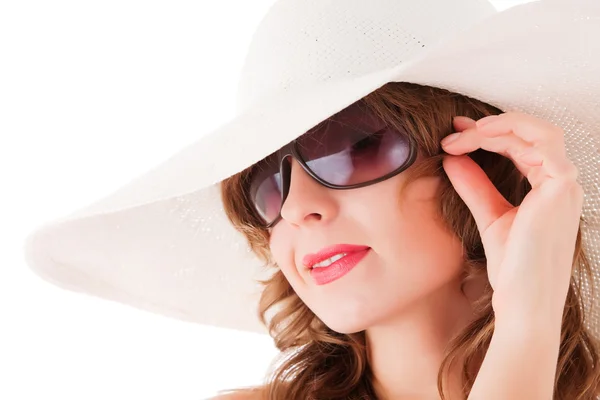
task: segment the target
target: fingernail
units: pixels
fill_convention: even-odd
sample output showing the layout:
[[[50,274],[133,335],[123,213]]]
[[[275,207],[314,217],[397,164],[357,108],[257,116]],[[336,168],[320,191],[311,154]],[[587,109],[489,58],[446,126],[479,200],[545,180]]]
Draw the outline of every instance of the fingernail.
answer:
[[[482,127],[490,123],[495,121],[499,116],[500,115],[490,115],[492,116],[488,116],[481,119],[476,122],[477,127],[481,128]]]
[[[476,121],[469,117],[463,116],[454,116],[453,118],[454,120],[461,119],[467,120],[472,122],[476,122]]]
[[[445,137],[441,142],[442,146],[445,146],[453,142],[460,136],[460,132],[456,132],[458,133],[453,133]]]

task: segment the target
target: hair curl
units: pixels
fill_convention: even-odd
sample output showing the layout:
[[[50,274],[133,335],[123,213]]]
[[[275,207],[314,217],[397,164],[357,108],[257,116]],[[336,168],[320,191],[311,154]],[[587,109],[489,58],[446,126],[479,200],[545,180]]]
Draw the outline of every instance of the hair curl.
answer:
[[[259,302],[258,316],[269,332],[281,354],[271,365],[262,387],[237,389],[236,392],[258,393],[265,400],[350,399],[377,399],[373,384],[373,375],[368,363],[364,331],[351,334],[338,333],[327,327],[299,298],[273,260],[269,248],[269,231],[259,227],[257,216],[252,212],[245,188],[251,167],[221,182],[221,190],[225,211],[231,223],[244,235],[255,254],[275,271],[271,278],[260,283],[265,286]],[[502,113],[500,109],[472,98],[443,89],[404,82],[390,82],[359,100],[390,125],[409,133],[418,144],[419,152],[425,156],[423,161],[415,164],[404,172],[407,176],[406,185],[423,176],[437,176],[441,178],[438,195],[439,214],[453,233],[461,240],[464,250],[464,285],[467,281],[485,275],[486,292],[476,303],[476,318],[449,342],[438,373],[438,392],[445,399],[445,377],[454,363],[461,363],[464,398],[468,396],[489,345],[494,329],[494,314],[491,303],[492,291],[487,277],[485,253],[476,224],[469,210],[452,186],[441,165],[444,153],[439,144],[442,138],[453,131],[452,117],[461,115],[476,119]],[[581,222],[573,261],[574,271],[563,315],[561,341],[555,381],[554,400],[595,400],[599,393],[600,378],[598,342],[586,329],[584,317],[586,313],[581,293],[582,274],[593,280],[590,265],[581,243]],[[480,149],[468,154],[485,171],[492,182],[511,204],[518,206],[532,187],[507,157]]]

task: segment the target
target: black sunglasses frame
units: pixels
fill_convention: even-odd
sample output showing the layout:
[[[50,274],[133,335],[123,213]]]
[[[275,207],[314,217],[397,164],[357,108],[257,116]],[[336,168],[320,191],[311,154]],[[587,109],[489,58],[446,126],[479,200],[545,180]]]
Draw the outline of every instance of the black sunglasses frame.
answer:
[[[342,190],[359,188],[371,185],[388,179],[406,170],[413,164],[417,157],[417,144],[412,138],[406,137],[409,143],[409,154],[405,163],[398,168],[387,174],[376,179],[353,185],[336,185],[328,183],[315,174],[310,168],[300,154],[297,143],[300,138],[295,139],[279,149],[277,153],[280,174],[282,178],[282,198],[281,203],[282,207],[288,195],[291,182],[291,162],[285,162],[286,158],[291,157],[297,160],[298,162],[307,173],[320,184],[330,189]],[[281,213],[270,223],[266,224],[258,211],[254,205],[253,196],[249,197],[255,212],[258,214],[258,219],[263,220],[262,227],[269,230],[281,220]]]

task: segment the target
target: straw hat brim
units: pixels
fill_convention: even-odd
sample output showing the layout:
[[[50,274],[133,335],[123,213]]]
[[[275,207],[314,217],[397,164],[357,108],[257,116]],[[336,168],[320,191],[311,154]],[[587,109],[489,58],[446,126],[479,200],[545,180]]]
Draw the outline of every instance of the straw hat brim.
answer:
[[[254,280],[271,274],[250,252],[244,237],[233,229],[223,213],[219,182],[251,165],[308,130],[315,125],[387,83],[404,81],[443,88],[485,101],[505,111],[527,112],[564,128],[568,155],[578,166],[585,193],[584,215],[587,221],[584,246],[592,258],[596,276],[600,267],[600,43],[600,8],[588,2],[564,3],[548,1],[513,7],[452,36],[400,65],[356,78],[332,81],[281,92],[239,113],[235,118],[186,147],[156,167],[105,197],[73,213],[38,228],[27,237],[25,245],[26,263],[42,278],[63,288],[127,304],[145,310],[191,322],[265,333],[256,316],[260,287]],[[597,300],[589,298],[595,305],[588,321],[595,335],[599,334],[599,320]]]

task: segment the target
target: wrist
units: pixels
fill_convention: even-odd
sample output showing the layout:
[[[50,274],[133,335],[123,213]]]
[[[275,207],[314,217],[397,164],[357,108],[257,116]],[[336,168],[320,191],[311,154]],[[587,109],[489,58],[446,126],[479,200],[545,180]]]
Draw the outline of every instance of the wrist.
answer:
[[[521,311],[512,313],[508,312],[495,315],[495,319],[494,334],[508,341],[529,343],[534,342],[546,345],[550,343],[560,344],[562,325],[562,314],[560,319],[555,315],[548,316],[541,313],[537,314],[533,313],[524,313]]]
[[[544,301],[530,302],[521,300],[516,296],[511,296],[510,300],[504,299],[500,299],[495,291],[492,298],[492,306],[494,311],[496,328],[499,327],[506,330],[511,330],[525,335],[529,332],[549,331],[561,333],[562,323],[564,311],[564,303],[560,304],[550,304]]]

